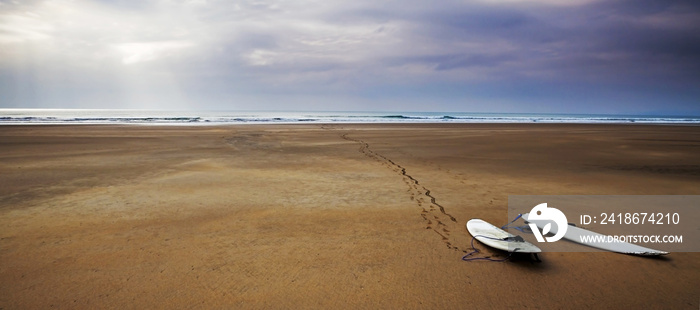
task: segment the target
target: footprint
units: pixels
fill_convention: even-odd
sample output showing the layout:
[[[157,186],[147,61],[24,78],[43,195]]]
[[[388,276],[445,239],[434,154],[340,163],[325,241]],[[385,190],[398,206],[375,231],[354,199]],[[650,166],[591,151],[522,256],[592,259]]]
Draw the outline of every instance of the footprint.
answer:
[[[446,244],[449,249],[453,249],[457,251],[462,251],[457,247],[452,245],[449,238],[450,232],[447,225],[441,221],[439,217],[434,214],[432,219],[428,219],[427,213],[436,211],[438,207],[442,214],[450,218],[454,223],[458,222],[455,218],[446,212],[443,206],[437,203],[437,199],[431,195],[431,191],[420,184],[418,180],[408,174],[405,168],[388,158],[371,150],[369,144],[361,140],[348,137],[348,132],[340,136],[347,141],[353,141],[360,144],[358,151],[370,158],[375,160],[392,171],[398,173],[402,176],[402,180],[408,187],[408,192],[412,201],[416,201],[417,205],[421,208],[421,215],[426,222],[426,229],[430,229],[436,232]],[[428,203],[426,199],[430,199],[430,206],[428,211],[422,204]],[[433,225],[442,226],[442,233],[434,228]],[[438,166],[438,170],[442,171],[442,168]],[[448,169],[446,173],[452,173]]]
[[[447,237],[440,233],[436,231],[442,238],[443,241],[445,241],[449,240]]]

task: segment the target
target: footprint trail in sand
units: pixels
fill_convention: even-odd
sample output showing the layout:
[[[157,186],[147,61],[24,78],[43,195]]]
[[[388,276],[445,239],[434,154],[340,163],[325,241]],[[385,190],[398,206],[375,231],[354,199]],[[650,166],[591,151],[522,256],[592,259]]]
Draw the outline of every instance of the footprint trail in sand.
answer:
[[[415,178],[407,173],[406,169],[392,160],[370,149],[369,144],[362,140],[349,137],[347,133],[340,136],[346,140],[355,142],[360,145],[359,151],[366,156],[379,162],[385,166],[401,175],[405,184],[407,185],[411,200],[415,201],[421,210],[421,217],[424,219],[427,230],[431,230],[438,234],[449,249],[466,253],[466,251],[455,245],[451,233],[458,224],[457,218],[446,212],[444,207],[437,202],[431,191],[424,186]]]

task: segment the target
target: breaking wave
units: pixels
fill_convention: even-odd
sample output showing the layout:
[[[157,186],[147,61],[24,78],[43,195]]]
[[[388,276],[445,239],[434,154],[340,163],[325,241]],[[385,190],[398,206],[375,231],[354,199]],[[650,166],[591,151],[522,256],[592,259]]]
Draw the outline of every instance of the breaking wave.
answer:
[[[537,114],[479,113],[408,112],[404,113],[358,112],[274,112],[188,111],[184,112],[166,111],[118,110],[80,110],[0,109],[0,125],[17,124],[151,124],[174,125],[219,124],[311,123],[634,123],[657,124],[700,124],[700,117],[646,116],[606,115]]]

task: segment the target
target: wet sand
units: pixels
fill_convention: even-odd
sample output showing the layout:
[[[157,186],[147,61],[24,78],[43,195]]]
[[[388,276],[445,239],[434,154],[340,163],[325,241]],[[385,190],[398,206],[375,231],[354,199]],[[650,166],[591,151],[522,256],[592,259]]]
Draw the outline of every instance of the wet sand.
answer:
[[[0,308],[404,308],[408,309],[521,308],[698,308],[700,304],[700,254],[676,252],[661,258],[647,258],[611,253],[543,253],[539,264],[520,257],[504,263],[461,261],[471,239],[463,225],[472,217],[498,224],[506,223],[508,194],[700,194],[700,127],[684,126],[536,124],[390,124],[384,125],[268,125],[213,127],[130,126],[0,126]],[[481,255],[504,256],[477,243]]]

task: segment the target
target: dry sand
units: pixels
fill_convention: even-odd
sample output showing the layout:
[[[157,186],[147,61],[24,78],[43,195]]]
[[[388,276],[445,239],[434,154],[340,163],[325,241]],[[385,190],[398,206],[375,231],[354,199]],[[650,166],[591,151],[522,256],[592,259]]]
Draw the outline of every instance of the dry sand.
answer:
[[[418,308],[428,309],[501,308],[698,308],[700,304],[700,254],[675,252],[659,260],[611,253],[544,253],[539,264],[522,258],[503,263],[460,261],[471,240],[463,225],[471,218],[481,218],[496,224],[506,223],[508,194],[700,194],[700,127],[623,125],[487,124],[439,125],[276,125],[213,127],[123,126],[0,126],[0,308]],[[479,246],[483,255],[503,256]]]

